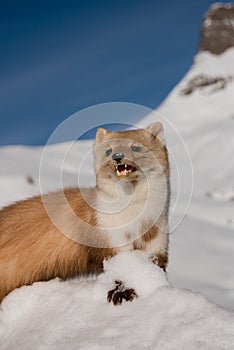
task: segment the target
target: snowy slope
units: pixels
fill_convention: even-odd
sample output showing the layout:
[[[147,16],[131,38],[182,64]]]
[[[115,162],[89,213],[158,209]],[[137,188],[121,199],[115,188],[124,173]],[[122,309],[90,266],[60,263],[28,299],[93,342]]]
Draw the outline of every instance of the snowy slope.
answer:
[[[185,77],[173,90],[158,110],[163,120],[163,116],[170,120],[182,136],[188,148],[194,170],[193,195],[191,203],[183,222],[171,236],[171,249],[170,253],[171,261],[169,265],[169,275],[173,285],[200,291],[213,301],[234,310],[234,274],[233,270],[234,262],[234,164],[233,160],[234,146],[234,49],[232,48],[218,56],[205,52],[199,53],[195,58],[193,65]],[[208,83],[213,78],[220,77],[227,80],[225,87],[216,83],[205,86],[196,86],[194,78],[201,77]],[[174,140],[171,136],[171,130],[166,130],[168,147],[178,154]],[[152,115],[142,121],[141,125],[146,125],[152,122],[156,116]],[[188,95],[183,93],[191,84],[195,85],[194,91]],[[177,160],[178,167],[183,169],[183,162],[178,155]],[[185,182],[185,189],[181,185],[182,197],[187,195]]]
[[[167,143],[171,156],[172,180],[172,207],[170,257],[168,272],[169,286],[163,273],[155,269],[151,272],[151,266],[138,254],[121,256],[111,262],[106,263],[106,272],[98,279],[61,282],[56,280],[45,283],[37,283],[12,292],[2,303],[0,311],[0,349],[141,349],[232,349],[234,338],[234,314],[214,305],[195,291],[199,291],[211,301],[230,310],[234,310],[234,176],[234,165],[233,161],[234,147],[234,49],[230,49],[218,56],[205,52],[200,52],[195,58],[193,66],[160,107],[156,113],[152,113],[138,124],[144,127],[156,120],[163,120]],[[40,192],[39,169],[43,148],[14,146],[0,148],[0,206],[4,205]],[[79,185],[86,186],[94,184],[94,175],[90,153],[93,142],[83,141],[72,145],[68,143],[49,146],[44,167],[46,171],[42,191],[47,192],[61,187],[59,171],[64,154],[69,148],[69,153],[62,165],[63,185]],[[115,308],[106,303],[106,293],[116,278],[125,279],[130,288],[135,286],[139,298],[132,303]],[[182,148],[178,136],[170,123],[178,130],[188,148],[194,175],[193,180],[191,165]],[[176,170],[176,165],[179,169],[180,187],[180,198],[175,206],[178,188]],[[189,200],[191,185],[193,185],[193,193],[189,209],[185,210]],[[83,159],[84,155],[88,155],[85,163]],[[191,289],[186,291],[175,287]],[[183,219],[179,226],[174,225]],[[81,164],[81,170],[79,179],[78,175]]]

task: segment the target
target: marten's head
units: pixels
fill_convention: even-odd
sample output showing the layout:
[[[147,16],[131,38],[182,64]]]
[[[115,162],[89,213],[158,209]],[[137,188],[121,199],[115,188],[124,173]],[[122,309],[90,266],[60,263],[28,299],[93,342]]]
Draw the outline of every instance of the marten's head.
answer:
[[[152,175],[158,176],[163,175],[168,175],[169,168],[167,151],[163,139],[163,127],[160,122],[156,122],[145,129],[130,130],[118,132],[112,132],[102,128],[98,129],[94,146],[94,162],[97,181],[97,185],[104,181],[120,182],[124,183],[129,182],[135,184],[144,179]]]

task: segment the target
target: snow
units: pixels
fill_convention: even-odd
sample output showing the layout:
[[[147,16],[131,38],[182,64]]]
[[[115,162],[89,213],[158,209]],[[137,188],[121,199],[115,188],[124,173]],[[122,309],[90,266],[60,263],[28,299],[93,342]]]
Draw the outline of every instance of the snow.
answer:
[[[191,202],[182,223],[171,235],[171,244],[169,270],[169,279],[173,281],[173,285],[182,288],[189,288],[200,292],[216,303],[234,311],[234,275],[233,271],[234,261],[234,209],[232,197],[234,182],[234,165],[233,161],[234,147],[234,121],[233,117],[234,109],[234,80],[223,89],[207,95],[198,90],[187,96],[181,95],[181,91],[186,85],[189,80],[198,75],[203,74],[213,77],[218,75],[223,77],[234,76],[234,51],[232,47],[219,56],[204,52],[199,53],[195,58],[193,65],[181,82],[177,85],[157,111],[161,120],[168,120],[174,124],[187,146],[193,168],[193,193]],[[181,202],[187,195],[186,178],[188,178],[188,167],[180,154],[180,150],[175,143],[175,137],[168,125],[164,121],[167,142],[168,146],[176,156],[177,165],[185,174],[181,187]],[[140,125],[144,126],[149,124],[156,118],[153,114],[141,121]],[[181,208],[177,205],[175,215],[181,216]],[[172,180],[172,195],[176,192],[175,186]],[[175,170],[172,166],[172,176]],[[217,197],[217,192],[223,195]]]
[[[224,349],[231,350],[230,346],[234,341],[234,314],[216,306],[201,295],[190,291],[176,289],[171,287],[168,282],[165,273],[159,268],[153,265],[142,252],[123,253],[105,262],[105,271],[98,279],[80,280],[61,282],[57,279],[44,283],[39,282],[13,292],[3,301],[0,316],[0,350],[12,349],[17,350],[46,349],[55,350],[70,349],[154,349],[173,350],[184,349],[197,350]],[[116,277],[124,281],[127,286],[134,287],[139,297],[132,302],[126,302],[120,306],[114,306],[106,302],[107,291],[112,287]]]
[[[166,275],[163,270],[153,264],[150,260],[148,256],[139,251],[135,251],[131,253],[127,252],[122,253],[117,256],[115,256],[104,263],[104,267],[105,273],[99,277],[99,282],[104,285],[103,298],[104,301],[105,299],[106,290],[110,290],[116,280],[118,281],[122,281],[124,285],[134,289],[139,297],[148,298],[157,288],[168,285]]]
[[[138,252],[122,254],[105,262],[105,273],[98,278],[93,278],[61,282],[57,279],[47,282],[42,282],[15,290],[3,300],[0,310],[0,349],[132,349],[228,349],[232,349],[234,338],[234,272],[234,213],[233,209],[234,167],[233,159],[234,149],[234,104],[233,100],[234,88],[233,80],[223,89],[207,94],[198,90],[186,96],[180,94],[190,79],[201,74],[213,77],[220,76],[225,77],[234,76],[234,49],[230,49],[218,56],[204,52],[197,55],[193,65],[181,82],[177,85],[157,111],[142,119],[139,125],[144,127],[156,120],[161,120],[165,127],[165,136],[170,153],[172,177],[172,206],[170,220],[170,251],[168,271],[168,277]],[[93,143],[89,141],[74,142],[48,146],[42,167],[40,169],[40,161],[44,148],[15,146],[0,148],[0,206],[41,192],[47,192],[61,187],[61,176],[58,172],[62,165],[63,186],[78,185],[87,186],[95,184],[91,152]],[[107,303],[106,294],[118,279],[122,280],[128,288],[135,288],[139,297],[132,302],[117,306]],[[33,182],[28,181],[29,175]]]

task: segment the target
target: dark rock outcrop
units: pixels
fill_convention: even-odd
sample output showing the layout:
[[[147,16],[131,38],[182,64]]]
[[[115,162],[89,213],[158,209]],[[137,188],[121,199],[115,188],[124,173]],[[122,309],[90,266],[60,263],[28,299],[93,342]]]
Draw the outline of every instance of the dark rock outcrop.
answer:
[[[229,48],[234,46],[234,3],[230,4],[216,4],[212,5],[206,14],[202,24],[200,40],[199,47],[199,51],[208,51],[214,54],[220,54]]]
[[[188,81],[186,85],[180,92],[181,95],[189,95],[196,91],[201,91],[199,92],[204,93],[209,94],[214,93],[225,88],[233,79],[231,76],[224,77],[218,76],[213,77],[205,75],[206,74],[200,74],[195,76],[190,80]]]

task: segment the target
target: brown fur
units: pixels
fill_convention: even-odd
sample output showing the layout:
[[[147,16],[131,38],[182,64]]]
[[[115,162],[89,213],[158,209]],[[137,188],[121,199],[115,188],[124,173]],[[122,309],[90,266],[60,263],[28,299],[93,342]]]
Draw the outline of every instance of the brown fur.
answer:
[[[5,208],[0,211],[0,276],[0,301],[12,290],[23,285],[27,285],[37,281],[45,281],[57,277],[64,279],[83,274],[97,273],[101,272],[103,259],[111,256],[115,253],[113,249],[102,249],[90,247],[80,244],[68,238],[57,229],[50,220],[44,207],[42,202],[42,198],[39,196],[27,200],[16,203]],[[80,195],[78,189],[66,189],[65,194],[69,199],[71,204],[82,219],[92,225],[95,223],[95,213],[93,209],[86,204]]]
[[[169,178],[169,169],[167,152],[165,146],[159,141],[159,134],[150,129],[148,130],[117,132],[109,132],[100,128],[97,134],[95,146],[100,145],[101,150],[94,151],[97,179],[97,187],[92,189],[66,189],[62,191],[32,198],[13,204],[0,210],[0,301],[12,290],[23,285],[31,284],[36,281],[46,281],[56,277],[64,279],[84,274],[99,273],[102,269],[103,259],[114,255],[120,250],[108,246],[108,242],[103,231],[99,227],[95,205],[96,196],[99,190],[105,192],[105,181],[109,181],[116,164],[112,159],[104,164],[99,155],[105,151],[106,144],[102,150],[102,141],[111,142],[115,139],[127,139],[139,142],[151,152],[157,155],[157,160],[164,168],[164,175]],[[132,249],[141,249],[146,250],[151,241],[155,239],[159,233],[159,228],[155,225],[134,242]],[[164,251],[156,254],[158,265],[165,269],[167,261],[167,244]],[[89,230],[81,223],[77,223],[64,205],[63,192],[72,213],[76,214],[83,222],[89,225]],[[128,162],[136,162],[143,155],[127,152]],[[60,225],[55,225],[49,217],[44,205],[46,203],[50,210],[50,214],[58,219]],[[129,174],[129,178],[133,185],[137,184],[138,178],[137,172]],[[167,222],[168,200],[163,213]],[[117,142],[118,150],[121,153],[121,142]],[[84,241],[91,244],[82,244]]]
[[[147,243],[148,242],[155,238],[156,238],[156,237],[158,234],[158,228],[155,226],[154,225],[151,229],[142,236],[142,240]]]

